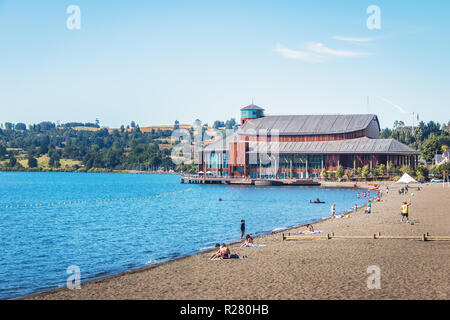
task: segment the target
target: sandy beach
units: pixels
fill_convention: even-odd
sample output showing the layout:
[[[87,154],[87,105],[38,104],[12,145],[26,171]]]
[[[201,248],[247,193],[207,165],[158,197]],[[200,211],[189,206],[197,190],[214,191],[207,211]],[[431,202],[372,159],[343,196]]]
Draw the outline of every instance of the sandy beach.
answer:
[[[240,244],[230,245],[231,252],[239,255],[240,259],[209,261],[210,251],[114,276],[83,283],[80,290],[61,289],[27,297],[27,299],[189,299],[197,300],[228,299],[256,300],[263,299],[449,299],[450,241],[421,241],[376,239],[343,239],[295,241],[283,241],[280,232],[255,238],[255,243],[265,245],[264,247],[240,248]],[[387,181],[390,191],[388,195],[384,192],[382,202],[374,202],[371,214],[365,214],[362,208],[348,218],[326,220],[313,225],[316,230],[320,230],[325,234],[333,232],[337,235],[371,235],[378,232],[387,236],[419,236],[427,232],[432,236],[450,236],[450,187],[443,188],[441,184],[421,185],[421,192],[412,186],[408,195],[397,195],[399,186]],[[367,285],[367,268],[374,265],[381,269],[381,289],[368,290]],[[400,207],[402,202],[411,199],[410,216],[411,224],[400,223]],[[305,230],[304,226],[287,231],[292,234]]]

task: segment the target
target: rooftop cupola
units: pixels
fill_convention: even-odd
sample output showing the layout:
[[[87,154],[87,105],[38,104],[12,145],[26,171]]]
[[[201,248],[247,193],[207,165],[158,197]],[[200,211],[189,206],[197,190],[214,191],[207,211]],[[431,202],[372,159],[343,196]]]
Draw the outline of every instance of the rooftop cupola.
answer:
[[[264,109],[256,105],[252,104],[250,105],[245,107],[241,109],[241,125],[242,125],[248,120],[260,118],[264,117]]]

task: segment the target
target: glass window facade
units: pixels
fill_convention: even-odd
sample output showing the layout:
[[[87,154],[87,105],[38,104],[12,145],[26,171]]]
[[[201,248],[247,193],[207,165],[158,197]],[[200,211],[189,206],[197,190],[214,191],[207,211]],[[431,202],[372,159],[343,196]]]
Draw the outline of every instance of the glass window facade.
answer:
[[[306,169],[306,162],[307,156],[305,155],[294,155],[293,158],[293,169]]]
[[[279,156],[279,168],[282,169],[290,169],[290,165],[291,155],[286,155],[284,154]]]
[[[207,154],[207,168],[209,169],[213,168],[217,168],[216,154],[214,153],[211,153]]]
[[[263,111],[261,110],[242,110],[241,113],[241,118],[259,118],[263,116]]]
[[[310,155],[309,158],[309,169],[311,170],[318,169],[322,169],[322,162],[323,158],[322,155]]]

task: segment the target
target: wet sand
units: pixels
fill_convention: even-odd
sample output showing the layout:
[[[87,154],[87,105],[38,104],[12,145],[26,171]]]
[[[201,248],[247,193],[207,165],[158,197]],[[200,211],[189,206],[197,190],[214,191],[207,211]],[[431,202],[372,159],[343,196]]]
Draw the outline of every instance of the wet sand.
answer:
[[[255,238],[255,243],[267,245],[265,247],[243,248],[236,244],[230,246],[231,251],[239,255],[240,259],[209,261],[210,251],[114,276],[83,283],[80,290],[60,289],[28,297],[27,299],[189,299],[197,300],[228,299],[256,300],[261,299],[449,299],[450,241],[424,241],[373,239],[343,239],[296,241],[282,241],[280,232]],[[390,189],[389,195],[383,194],[383,202],[373,204],[372,214],[365,214],[362,208],[348,218],[326,220],[313,225],[316,230],[322,230],[325,235],[332,232],[336,235],[371,235],[378,232],[387,236],[419,236],[427,232],[432,236],[450,236],[450,188],[440,185],[421,185],[422,192],[411,187],[408,195],[398,195],[397,191],[400,186],[388,182]],[[367,267],[377,265],[381,271],[381,289],[368,290],[367,285]],[[410,216],[412,224],[400,223],[400,207],[403,201],[411,199]],[[304,226],[287,231],[292,234],[305,230]]]

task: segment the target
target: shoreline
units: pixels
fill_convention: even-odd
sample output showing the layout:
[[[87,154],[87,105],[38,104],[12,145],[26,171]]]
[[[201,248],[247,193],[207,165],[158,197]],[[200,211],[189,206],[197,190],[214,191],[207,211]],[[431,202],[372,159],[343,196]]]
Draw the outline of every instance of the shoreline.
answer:
[[[340,299],[449,299],[449,287],[448,280],[450,253],[450,244],[446,242],[430,242],[399,240],[352,240],[336,239],[324,241],[282,241],[280,234],[288,232],[294,233],[305,230],[303,225],[255,237],[255,243],[267,245],[260,248],[240,248],[241,241],[229,245],[232,252],[238,254],[242,258],[216,261],[208,261],[213,249],[125,272],[81,283],[82,289],[73,291],[63,288],[33,294],[17,299],[64,299],[89,300],[93,299],[182,300],[221,300]],[[343,235],[369,235],[380,231],[385,235],[401,236],[416,235],[427,232],[442,236],[450,233],[450,218],[446,209],[450,206],[449,189],[434,185],[421,185],[422,191],[418,192],[412,187],[408,198],[414,193],[411,224],[399,223],[399,204],[407,198],[396,193],[400,185],[389,184],[390,194],[382,196],[383,202],[373,202],[372,214],[363,214],[364,207],[359,207],[357,213],[347,218],[336,219],[326,218],[314,224],[315,230],[322,230],[322,235],[333,232]],[[383,290],[370,290],[366,289],[367,267],[376,264],[383,270]],[[230,281],[218,283],[217,277],[224,277]]]
[[[96,281],[107,280],[117,278],[127,274],[139,273],[171,263],[191,257],[203,254],[211,253],[215,251],[215,247],[210,249],[200,250],[193,253],[189,253],[169,260],[143,266],[133,269],[122,271],[121,272],[105,276],[95,277],[84,279],[86,280],[81,279],[81,285],[91,282]],[[264,232],[252,237],[256,240],[264,236],[271,235],[275,235],[283,233],[292,230],[300,228],[305,227],[309,224],[317,224],[329,220],[333,220],[332,216],[327,218],[322,218],[316,221],[304,223],[299,225],[294,226],[285,228],[277,228],[273,230],[282,229],[282,230]],[[27,295],[20,297],[14,298],[11,300],[25,300],[33,298],[38,296],[55,293],[67,289],[64,287],[60,288],[56,288],[48,290],[40,291]],[[227,246],[232,246],[243,243],[243,240],[234,240],[236,241],[227,242]],[[358,208],[358,210],[363,209],[366,205]],[[338,214],[343,215],[344,213]]]
[[[210,249],[200,250],[177,257],[169,260],[146,265],[112,274],[104,276],[87,278],[88,279],[81,279],[81,286],[91,282],[98,282],[112,280],[116,278],[119,278],[124,275],[139,273],[169,264],[174,262],[179,261],[192,257],[205,254],[209,254],[215,251],[215,247]],[[330,216],[328,217],[324,217],[297,225],[275,228],[271,231],[263,232],[262,230],[252,237],[257,240],[265,236],[277,235],[301,228],[305,228],[308,224],[312,224],[316,225],[327,221],[331,221],[337,219]],[[64,286],[60,288],[55,288],[48,290],[40,291],[12,299],[13,300],[22,300],[33,299],[40,296],[57,293],[66,289]],[[353,186],[355,182],[326,182],[329,184],[319,186],[319,188],[340,188],[344,189],[348,186]],[[234,241],[226,242],[228,246],[234,246],[242,244],[244,240],[232,240]],[[336,214],[335,217],[345,215],[354,211],[352,210],[348,210]],[[367,205],[367,203],[357,208],[357,212],[363,210]],[[359,190],[363,189],[367,189],[367,187],[363,187],[361,182],[357,189]],[[367,198],[366,202],[370,199],[372,200],[376,198]],[[387,181],[382,181],[378,183],[387,183]],[[367,185],[368,182],[363,182]]]

